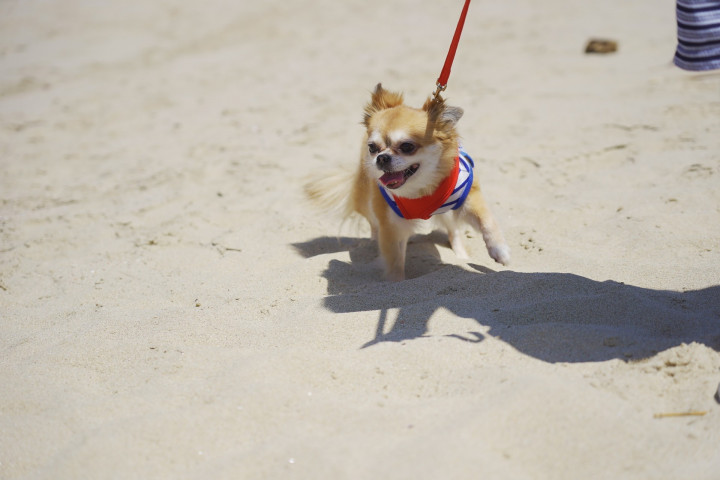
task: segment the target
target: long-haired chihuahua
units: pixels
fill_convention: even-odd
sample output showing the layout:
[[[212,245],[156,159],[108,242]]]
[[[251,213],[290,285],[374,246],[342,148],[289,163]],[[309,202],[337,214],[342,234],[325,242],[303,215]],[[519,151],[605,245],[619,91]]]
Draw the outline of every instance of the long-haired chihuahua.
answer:
[[[429,98],[420,110],[404,105],[402,94],[388,91],[378,84],[365,108],[363,123],[366,129],[359,167],[356,171],[337,176],[319,177],[305,185],[305,191],[309,198],[328,208],[341,208],[344,217],[358,213],[370,222],[372,238],[377,239],[380,253],[385,265],[387,279],[395,281],[404,280],[407,241],[423,221],[433,220],[446,229],[451,247],[459,258],[468,258],[462,242],[461,225],[468,223],[481,232],[489,254],[497,262],[507,266],[510,260],[510,252],[502,233],[484,199],[478,182],[474,175],[472,158],[460,147],[456,125],[463,114],[463,109],[447,105],[441,97]]]

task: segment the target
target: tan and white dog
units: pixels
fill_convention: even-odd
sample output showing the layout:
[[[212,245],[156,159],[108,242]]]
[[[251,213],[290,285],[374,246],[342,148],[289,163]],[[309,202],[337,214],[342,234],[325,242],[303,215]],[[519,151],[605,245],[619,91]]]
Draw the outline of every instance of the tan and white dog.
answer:
[[[341,208],[343,216],[347,217],[357,213],[366,218],[370,224],[373,238],[377,239],[381,256],[385,263],[386,275],[389,280],[404,280],[407,241],[422,221],[433,219],[446,229],[451,247],[459,258],[468,258],[461,239],[463,223],[468,223],[481,232],[489,254],[497,262],[507,266],[510,259],[509,249],[481,193],[479,183],[474,179],[472,159],[460,148],[456,124],[463,114],[463,109],[446,105],[442,98],[428,98],[421,110],[404,105],[402,94],[388,91],[378,84],[365,108],[364,123],[366,131],[359,167],[355,172],[321,177],[306,184],[305,190],[309,198],[328,208]]]

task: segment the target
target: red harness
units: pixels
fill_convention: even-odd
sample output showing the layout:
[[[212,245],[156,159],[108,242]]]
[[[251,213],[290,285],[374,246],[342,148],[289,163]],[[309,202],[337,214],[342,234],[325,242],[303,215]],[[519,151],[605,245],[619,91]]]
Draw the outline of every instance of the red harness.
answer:
[[[451,210],[456,210],[462,206],[470,192],[474,179],[473,171],[474,163],[472,159],[463,149],[459,148],[458,155],[454,160],[454,166],[450,173],[440,184],[432,194],[419,198],[408,198],[396,196],[378,182],[378,187],[386,202],[395,213],[402,218],[409,219],[428,219],[433,215],[446,213]]]
[[[459,172],[459,159],[457,156],[454,161],[454,166],[449,176],[444,179],[432,194],[418,198],[406,198],[393,195],[395,201],[404,218],[409,219],[429,219],[434,212],[444,204],[447,199],[451,196],[455,188]]]

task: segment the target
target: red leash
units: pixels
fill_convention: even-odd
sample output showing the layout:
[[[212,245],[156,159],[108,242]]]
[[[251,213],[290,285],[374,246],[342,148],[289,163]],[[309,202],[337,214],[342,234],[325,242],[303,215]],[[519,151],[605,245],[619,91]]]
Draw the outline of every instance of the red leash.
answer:
[[[441,92],[446,89],[452,65],[459,42],[470,2],[470,0],[466,0],[458,22],[446,59],[440,75],[437,81],[437,88],[433,95],[436,99]]]

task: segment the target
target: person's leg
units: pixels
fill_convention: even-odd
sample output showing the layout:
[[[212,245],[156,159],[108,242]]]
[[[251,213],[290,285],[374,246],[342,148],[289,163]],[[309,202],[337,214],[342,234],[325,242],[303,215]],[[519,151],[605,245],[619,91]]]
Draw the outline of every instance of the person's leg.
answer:
[[[677,31],[678,43],[674,58],[674,64],[683,69],[696,71],[720,69],[720,0],[676,0]]]

